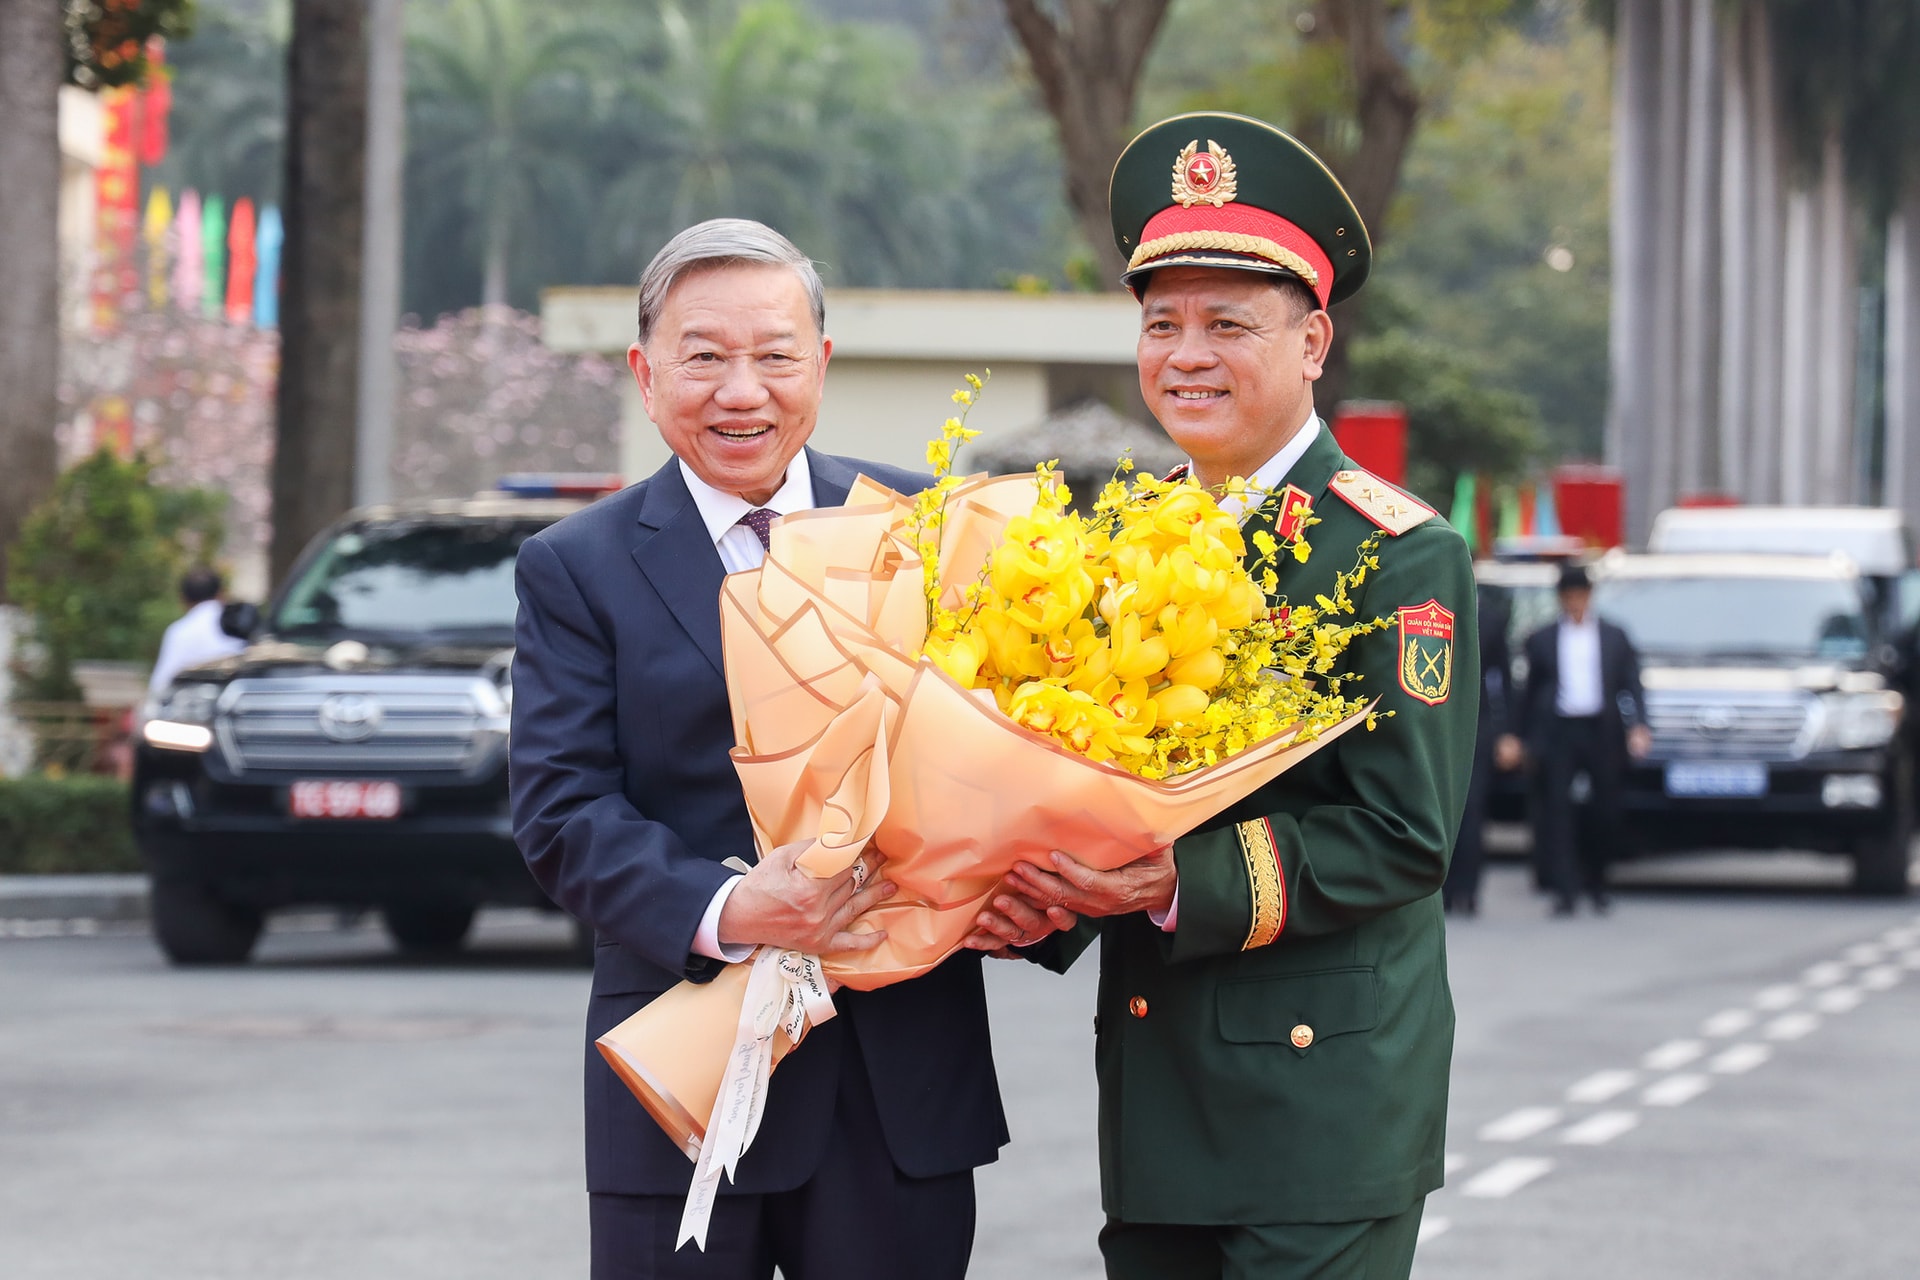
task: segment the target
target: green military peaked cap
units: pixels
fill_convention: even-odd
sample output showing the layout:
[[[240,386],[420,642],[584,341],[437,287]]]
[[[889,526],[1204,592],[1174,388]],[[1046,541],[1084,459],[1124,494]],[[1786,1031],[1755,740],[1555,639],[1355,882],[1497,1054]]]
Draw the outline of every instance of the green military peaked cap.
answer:
[[[1140,134],[1122,152],[1111,178],[1109,200],[1114,239],[1129,265],[1122,282],[1136,292],[1152,269],[1177,265],[1199,265],[1294,275],[1307,284],[1324,307],[1353,295],[1367,278],[1371,260],[1371,239],[1351,199],[1326,165],[1296,138],[1260,120],[1232,113],[1196,112],[1161,121]]]

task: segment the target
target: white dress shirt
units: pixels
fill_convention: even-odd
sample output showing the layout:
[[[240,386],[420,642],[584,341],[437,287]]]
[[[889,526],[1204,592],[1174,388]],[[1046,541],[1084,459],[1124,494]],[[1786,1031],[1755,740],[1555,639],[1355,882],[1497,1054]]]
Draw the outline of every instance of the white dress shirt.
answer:
[[[737,494],[721,491],[706,483],[681,459],[678,466],[727,573],[737,573],[761,567],[766,553],[753,529],[738,522],[756,508]],[[734,964],[748,959],[754,947],[750,944],[723,945],[718,938],[719,919],[726,903],[741,878],[735,874],[721,885],[705,910],[692,946],[696,954]],[[782,515],[812,509],[815,505],[807,454],[803,448],[789,463],[784,482],[763,506]]]
[[[167,627],[150,678],[150,693],[158,695],[164,692],[182,670],[238,653],[246,647],[244,641],[228,635],[220,627],[223,603],[216,599],[195,604],[180,618]]]
[[[1228,495],[1220,503],[1222,511],[1239,516],[1242,525],[1265,500],[1263,495],[1279,489],[1287,476],[1322,430],[1322,422],[1311,410],[1308,420],[1282,448],[1248,478],[1252,492],[1244,495]],[[1169,933],[1176,931],[1178,918],[1178,880],[1166,914],[1149,911],[1149,918],[1157,926]]]
[[[1599,619],[1590,609],[1583,622],[1575,622],[1565,615],[1560,619],[1557,630],[1558,681],[1556,695],[1556,710],[1560,716],[1585,717],[1599,715],[1603,704]]]

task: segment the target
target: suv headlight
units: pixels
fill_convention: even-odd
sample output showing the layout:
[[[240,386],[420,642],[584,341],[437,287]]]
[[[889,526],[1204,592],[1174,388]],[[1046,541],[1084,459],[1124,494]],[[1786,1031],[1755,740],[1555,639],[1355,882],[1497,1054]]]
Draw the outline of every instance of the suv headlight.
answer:
[[[204,752],[213,744],[212,723],[221,686],[203,683],[188,683],[174,686],[149,703],[149,715],[141,727],[142,738],[150,745],[164,749]]]
[[[1819,695],[1814,707],[1810,751],[1863,749],[1882,746],[1892,738],[1900,723],[1903,712],[1903,697],[1893,690],[1868,692],[1830,692]]]

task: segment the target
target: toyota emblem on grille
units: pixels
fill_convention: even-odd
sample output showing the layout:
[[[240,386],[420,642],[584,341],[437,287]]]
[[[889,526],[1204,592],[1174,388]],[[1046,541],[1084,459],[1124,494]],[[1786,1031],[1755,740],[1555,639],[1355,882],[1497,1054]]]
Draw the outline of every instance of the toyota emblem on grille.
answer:
[[[358,742],[370,737],[380,726],[383,716],[379,703],[371,697],[354,693],[337,693],[328,696],[321,704],[318,711],[319,728],[327,737],[340,742]]]
[[[1705,733],[1714,734],[1724,733],[1734,726],[1736,719],[1735,713],[1727,707],[1710,706],[1700,709],[1695,718],[1696,727]]]

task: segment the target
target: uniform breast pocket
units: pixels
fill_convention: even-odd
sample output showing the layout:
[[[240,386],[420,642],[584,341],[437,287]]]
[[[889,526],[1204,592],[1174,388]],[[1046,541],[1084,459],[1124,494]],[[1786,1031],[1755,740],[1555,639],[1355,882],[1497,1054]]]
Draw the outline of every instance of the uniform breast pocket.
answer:
[[[1287,1044],[1300,1054],[1310,1053],[1314,1046],[1339,1036],[1371,1030],[1379,1023],[1379,1004],[1376,973],[1371,967],[1355,967],[1296,974],[1223,981],[1217,992],[1218,1025],[1222,1038],[1232,1044]]]

